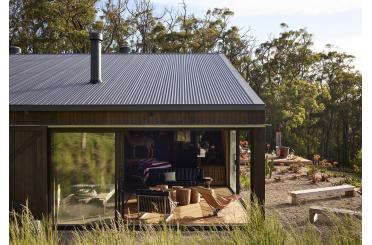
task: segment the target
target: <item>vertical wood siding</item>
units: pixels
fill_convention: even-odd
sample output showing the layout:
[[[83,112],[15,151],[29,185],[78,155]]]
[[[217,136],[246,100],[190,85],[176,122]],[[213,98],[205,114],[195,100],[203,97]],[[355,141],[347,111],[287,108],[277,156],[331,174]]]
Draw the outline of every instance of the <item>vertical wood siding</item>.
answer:
[[[25,205],[27,199],[30,210],[36,218],[40,219],[43,214],[47,214],[48,210],[48,192],[47,169],[47,128],[34,126],[32,127],[12,127],[10,129],[10,158],[9,162],[10,190],[10,199],[9,208],[19,211],[21,209],[21,205]]]

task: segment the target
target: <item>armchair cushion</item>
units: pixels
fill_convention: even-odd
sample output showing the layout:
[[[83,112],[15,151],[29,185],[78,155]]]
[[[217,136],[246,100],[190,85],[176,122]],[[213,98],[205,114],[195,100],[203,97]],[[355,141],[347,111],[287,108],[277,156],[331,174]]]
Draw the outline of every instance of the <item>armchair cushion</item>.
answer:
[[[165,182],[172,182],[176,181],[176,173],[174,172],[165,172],[164,175],[165,179],[164,177]]]

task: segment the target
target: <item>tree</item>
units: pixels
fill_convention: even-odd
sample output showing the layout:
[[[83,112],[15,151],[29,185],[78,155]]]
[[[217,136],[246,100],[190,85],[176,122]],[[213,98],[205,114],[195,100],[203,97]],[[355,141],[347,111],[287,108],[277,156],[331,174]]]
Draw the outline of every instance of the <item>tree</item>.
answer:
[[[131,9],[128,8],[128,10],[131,15],[130,21],[134,31],[132,35],[134,36],[137,41],[136,49],[137,53],[139,51],[145,53],[153,52],[152,51],[155,47],[151,41],[150,34],[157,25],[159,20],[163,18],[164,14],[159,16],[155,16],[154,11],[155,9],[151,0],[134,0],[134,7]]]
[[[101,30],[104,36],[103,49],[105,53],[118,52],[119,48],[129,43],[135,52],[152,53],[201,53],[220,52],[226,56],[266,104],[267,110],[266,114],[267,122],[274,126],[283,125],[283,144],[295,149],[297,153],[311,158],[313,154],[320,154],[324,158],[349,166],[357,159],[362,146],[361,140],[362,76],[353,66],[354,56],[334,51],[331,45],[327,45],[327,50],[322,52],[314,52],[312,34],[305,29],[291,30],[287,24],[281,23],[282,31],[279,35],[257,45],[249,30],[245,32],[230,23],[233,12],[227,8],[216,8],[207,10],[203,16],[197,16],[190,12],[186,3],[182,1],[179,9],[169,8],[159,14],[151,0],[133,0],[130,5],[129,0],[105,0],[100,11],[96,8],[97,0],[10,0],[9,15],[9,43],[21,47],[24,53],[87,53],[89,49],[88,31],[93,30]],[[266,139],[274,146],[275,131],[269,132]]]
[[[48,17],[47,13],[48,5],[48,0],[11,0],[9,3],[9,26],[9,39],[10,45],[15,45],[21,47],[24,53],[39,53],[44,51],[43,45],[45,42],[45,38],[44,33],[48,23]]]
[[[109,53],[114,51],[118,52],[120,47],[128,45],[127,40],[130,35],[131,30],[128,19],[124,15],[127,10],[126,8],[129,0],[117,0],[116,4],[113,0],[107,0],[104,5],[102,9],[102,13],[103,13],[100,17],[100,21],[97,21],[94,25],[94,29],[101,31],[103,34],[103,53]]]
[[[356,155],[358,150],[361,149],[361,115],[362,99],[361,101],[362,78],[359,72],[355,71],[352,64],[353,56],[344,53],[340,53],[330,50],[331,51],[319,53],[320,61],[320,66],[317,70],[319,74],[317,80],[320,84],[324,84],[327,88],[330,96],[327,98],[322,98],[326,106],[325,112],[320,115],[319,127],[321,127],[323,132],[322,137],[321,151],[322,155],[330,158],[339,160],[343,164],[348,165],[350,160]]]
[[[64,45],[58,45],[57,52],[62,52],[85,53],[89,50],[89,40],[88,36],[89,30],[93,30],[92,29],[95,18],[96,10],[95,6],[98,0],[61,0],[50,2],[49,6],[50,18],[48,25],[49,38],[55,41],[59,40]]]

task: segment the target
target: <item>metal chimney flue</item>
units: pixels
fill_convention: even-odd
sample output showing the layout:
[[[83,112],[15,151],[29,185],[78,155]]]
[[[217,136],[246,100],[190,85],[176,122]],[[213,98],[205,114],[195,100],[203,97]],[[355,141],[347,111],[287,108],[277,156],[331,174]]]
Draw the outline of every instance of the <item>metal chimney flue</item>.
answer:
[[[89,32],[89,37],[91,41],[91,77],[90,82],[95,84],[100,83],[102,82],[101,75],[101,43],[103,39],[103,37],[102,33],[98,32]]]
[[[21,48],[17,46],[10,46],[9,49],[9,54],[13,55],[17,54],[21,54]]]

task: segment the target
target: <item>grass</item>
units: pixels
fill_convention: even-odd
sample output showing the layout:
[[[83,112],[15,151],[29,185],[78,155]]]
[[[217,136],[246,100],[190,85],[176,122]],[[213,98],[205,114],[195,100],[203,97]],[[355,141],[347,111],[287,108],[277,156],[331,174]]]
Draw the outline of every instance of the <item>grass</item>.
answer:
[[[329,227],[329,231],[323,239],[320,233],[315,226],[309,224],[303,228],[285,227],[281,224],[278,218],[275,214],[266,215],[265,219],[257,205],[253,205],[247,212],[249,219],[246,225],[239,228],[235,228],[230,231],[182,231],[178,229],[172,229],[163,224],[158,230],[153,226],[148,226],[142,231],[135,231],[123,221],[119,221],[116,226],[113,220],[111,224],[103,223],[90,230],[72,231],[73,235],[69,243],[73,245],[97,244],[101,245],[108,244],[207,244],[274,244],[316,244],[361,244],[361,222],[353,218],[346,218],[332,217],[332,222]],[[27,208],[20,214],[12,213],[10,221],[10,244],[57,244],[61,241],[49,220],[43,219],[39,227],[35,221]]]
[[[250,176],[246,175],[240,175],[240,184],[243,190],[250,190]]]

